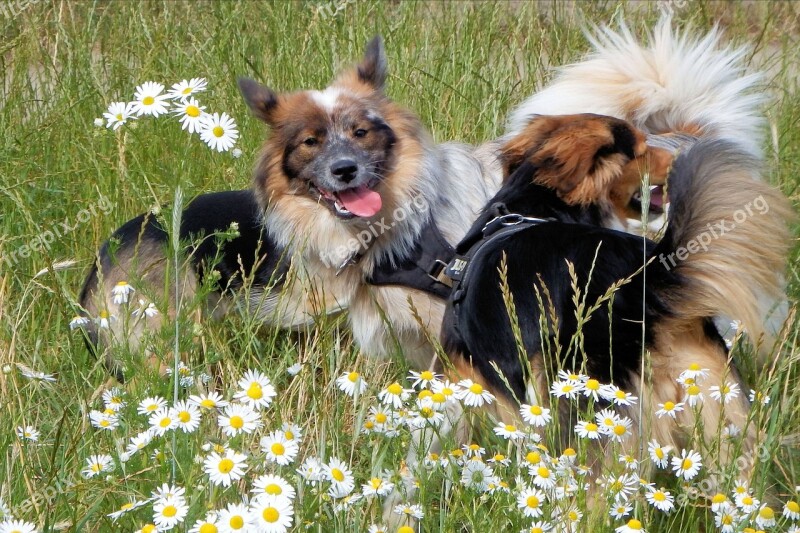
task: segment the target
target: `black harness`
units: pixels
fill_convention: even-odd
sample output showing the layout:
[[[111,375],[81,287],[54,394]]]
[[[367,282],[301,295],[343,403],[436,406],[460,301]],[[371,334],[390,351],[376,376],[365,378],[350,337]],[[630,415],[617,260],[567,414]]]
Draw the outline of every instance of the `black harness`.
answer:
[[[463,298],[469,285],[471,265],[486,244],[506,237],[539,224],[556,220],[530,217],[508,212],[504,204],[499,203],[490,206],[496,215],[483,228],[479,236],[462,241],[455,249],[446,241],[433,221],[429,221],[420,233],[410,254],[398,264],[385,259],[376,265],[371,278],[366,281],[371,284],[379,286],[398,285],[423,291],[443,299],[451,298],[456,304]]]

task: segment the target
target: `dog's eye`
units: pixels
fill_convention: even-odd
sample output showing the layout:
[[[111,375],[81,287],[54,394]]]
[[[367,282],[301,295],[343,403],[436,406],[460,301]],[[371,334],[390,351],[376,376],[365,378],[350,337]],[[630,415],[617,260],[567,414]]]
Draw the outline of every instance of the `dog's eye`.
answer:
[[[308,137],[302,142],[307,146],[312,146],[316,145],[318,141],[315,137]]]
[[[358,128],[360,129],[356,129],[354,133],[354,136],[360,138],[365,137],[367,134],[367,130],[362,128]]]

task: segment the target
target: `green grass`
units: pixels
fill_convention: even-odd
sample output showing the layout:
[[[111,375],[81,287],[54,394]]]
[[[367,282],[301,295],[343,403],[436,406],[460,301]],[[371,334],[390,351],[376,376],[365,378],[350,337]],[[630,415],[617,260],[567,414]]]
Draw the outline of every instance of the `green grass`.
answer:
[[[579,59],[588,47],[580,27],[587,22],[604,23],[621,13],[639,33],[652,25],[658,16],[658,4],[617,2],[579,3],[313,2],[74,2],[69,1],[5,2],[0,14],[0,256],[0,496],[18,518],[35,522],[42,531],[135,531],[150,518],[149,505],[113,523],[106,516],[131,497],[146,498],[158,484],[172,480],[186,487],[192,503],[185,530],[209,508],[235,501],[249,486],[212,490],[195,458],[216,424],[205,422],[203,432],[159,440],[105,477],[85,479],[80,473],[89,454],[106,453],[116,458],[144,422],[135,415],[135,404],[149,394],[173,398],[173,384],[138,368],[142,376],[124,389],[128,402],[121,427],[110,433],[92,429],[87,412],[98,407],[107,375],[68,326],[82,280],[97,247],[123,222],[154,205],[170,204],[179,185],[188,199],[201,192],[248,187],[253,158],[265,134],[262,124],[249,117],[234,80],[245,74],[281,91],[325,86],[339,68],[357,59],[372,34],[383,34],[390,61],[389,95],[418,113],[437,140],[485,141],[502,133],[508,110],[549,80],[553,67]],[[325,320],[304,335],[258,327],[252,317],[233,314],[219,322],[205,322],[197,331],[183,325],[181,336],[205,347],[223,392],[233,387],[246,368],[259,368],[274,380],[279,400],[265,412],[263,434],[291,420],[304,428],[301,456],[340,457],[352,465],[358,485],[384,468],[397,470],[408,446],[407,433],[393,440],[357,434],[376,390],[407,375],[402,359],[375,363],[358,355],[339,319]],[[754,44],[753,66],[767,70],[770,102],[765,109],[772,129],[768,176],[796,203],[800,172],[799,9],[793,3],[762,2],[740,3],[673,3],[677,20],[705,29],[720,20],[731,42]],[[800,318],[789,323],[783,357],[768,373],[749,366],[747,349],[735,350],[748,382],[773,398],[762,414],[768,453],[755,465],[754,490],[779,510],[800,483],[800,401],[797,346]],[[92,125],[112,101],[132,99],[135,86],[151,79],[170,84],[196,75],[209,79],[209,91],[200,96],[210,110],[231,113],[240,125],[242,158],[210,152],[196,137],[190,139],[172,119],[143,120],[116,133]],[[448,481],[439,470],[420,480],[424,531],[516,531],[531,523],[517,512],[513,495],[483,496]],[[327,498],[305,486],[296,502],[296,523],[316,531],[359,531],[380,518],[380,506],[373,502],[336,514]],[[703,499],[692,499],[668,516],[639,501],[635,511],[650,531],[714,529]],[[372,388],[355,402],[338,392],[333,382],[343,371],[361,371]],[[581,503],[585,518],[579,530],[611,531],[622,522],[609,519],[605,506]],[[235,437],[230,444],[255,455],[249,460],[253,472],[263,472],[256,439]],[[47,249],[30,250],[36,237],[57,227],[62,233]],[[58,376],[56,383],[45,383],[22,376],[21,365]],[[38,442],[25,442],[15,436],[19,425],[33,425],[42,433]],[[793,302],[799,291],[796,248],[788,275]],[[491,453],[507,445],[500,439],[481,434],[480,441]],[[75,266],[34,275],[64,259],[78,261]],[[284,369],[297,361],[304,363],[300,375],[292,380]],[[680,495],[684,490],[668,476],[656,480]],[[188,358],[202,371],[197,349]],[[296,485],[293,469],[279,470]],[[174,339],[163,338],[166,356]]]

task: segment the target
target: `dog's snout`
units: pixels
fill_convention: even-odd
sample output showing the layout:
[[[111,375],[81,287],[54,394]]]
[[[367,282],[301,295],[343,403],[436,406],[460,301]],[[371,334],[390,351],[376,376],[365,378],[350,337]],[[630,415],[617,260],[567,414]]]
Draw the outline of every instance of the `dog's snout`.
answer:
[[[338,179],[348,183],[356,177],[358,166],[354,160],[348,158],[344,158],[338,160],[331,164],[330,169],[331,173]]]

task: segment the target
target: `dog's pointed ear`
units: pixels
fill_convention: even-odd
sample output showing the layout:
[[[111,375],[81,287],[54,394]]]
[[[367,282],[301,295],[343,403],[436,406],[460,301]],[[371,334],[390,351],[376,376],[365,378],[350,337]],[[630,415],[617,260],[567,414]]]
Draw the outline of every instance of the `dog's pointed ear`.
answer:
[[[357,72],[359,80],[364,83],[371,86],[378,91],[382,91],[385,84],[388,72],[388,63],[381,35],[376,35],[367,45],[364,57],[357,67]]]
[[[275,113],[278,106],[278,98],[277,94],[268,88],[249,78],[240,77],[238,80],[238,85],[245,101],[255,116],[268,124],[272,125]]]

